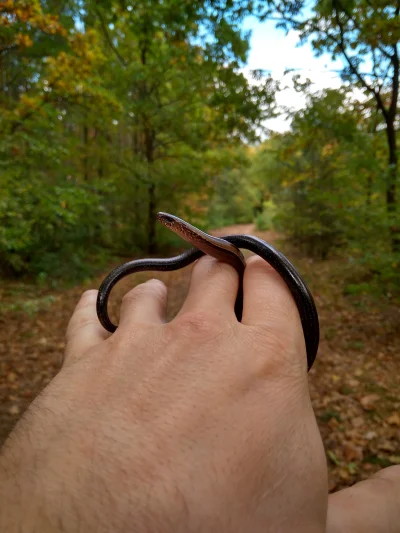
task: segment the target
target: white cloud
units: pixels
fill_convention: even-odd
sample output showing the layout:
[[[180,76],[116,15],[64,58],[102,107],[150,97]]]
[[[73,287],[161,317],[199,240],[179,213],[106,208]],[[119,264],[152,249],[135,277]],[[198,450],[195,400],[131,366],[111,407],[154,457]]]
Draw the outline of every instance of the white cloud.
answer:
[[[290,31],[286,36],[284,31],[275,28],[275,23],[270,21],[261,23],[251,16],[245,20],[244,29],[252,29],[252,34],[250,42],[251,48],[248,59],[247,65],[243,70],[245,74],[249,76],[249,70],[261,69],[271,74],[274,79],[279,80],[286,89],[277,95],[277,101],[280,106],[297,110],[305,106],[305,99],[303,95],[295,91],[291,79],[293,74],[300,74],[303,80],[309,78],[313,84],[313,91],[317,92],[325,88],[338,88],[341,84],[339,72],[342,66],[342,61],[332,61],[329,54],[316,58],[309,42],[300,47],[298,32]],[[289,122],[283,115],[275,119],[268,120],[265,125],[272,130],[283,132],[289,129]],[[291,74],[283,75],[286,69],[295,69]]]

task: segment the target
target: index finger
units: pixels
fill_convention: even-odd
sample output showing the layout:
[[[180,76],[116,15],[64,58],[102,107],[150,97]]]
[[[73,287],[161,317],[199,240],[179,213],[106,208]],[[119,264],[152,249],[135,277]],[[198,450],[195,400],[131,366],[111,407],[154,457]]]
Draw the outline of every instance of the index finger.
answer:
[[[110,333],[105,330],[101,325],[98,319],[96,311],[97,290],[89,290],[83,293],[75,309],[67,327],[66,338],[67,344],[64,362],[65,363],[72,359],[76,359],[92,347],[97,345],[101,342],[109,337]]]

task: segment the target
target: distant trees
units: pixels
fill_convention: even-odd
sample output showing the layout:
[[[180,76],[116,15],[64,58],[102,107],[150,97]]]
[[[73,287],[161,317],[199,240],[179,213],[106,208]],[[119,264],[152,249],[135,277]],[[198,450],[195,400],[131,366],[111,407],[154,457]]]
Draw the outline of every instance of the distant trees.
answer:
[[[214,226],[256,220],[261,228],[271,227],[272,220],[310,253],[323,257],[339,248],[356,261],[362,261],[387,284],[395,283],[400,256],[398,133],[400,7],[386,0],[265,0],[256,3],[245,0],[196,0],[188,2],[148,0],[4,0],[0,8],[0,269],[4,275],[32,274],[44,280],[50,271],[55,277],[76,274],[91,275],[94,266],[111,254],[154,253],[160,240],[155,217],[157,210],[169,210],[190,218],[194,223]],[[257,148],[257,134],[265,119],[275,114],[274,97],[279,85],[255,71],[253,84],[243,74],[250,37],[241,30],[244,17],[251,12],[261,18],[274,18],[282,28],[297,30],[303,40],[310,39],[317,53],[327,52],[343,59],[343,89],[312,94],[304,83],[308,107],[294,114],[290,132],[274,136]],[[357,103],[351,94],[354,87],[364,91],[365,99]]]
[[[135,247],[154,253],[156,246],[156,211],[161,208],[183,213],[204,201],[204,193],[210,189],[214,153],[256,138],[255,130],[272,111],[275,86],[271,79],[260,79],[252,86],[240,70],[246,59],[249,38],[241,30],[241,22],[247,11],[240,1],[229,4],[204,1],[186,2],[143,0],[128,2],[120,0],[44,1],[7,0],[0,5],[0,156],[2,195],[0,201],[0,268],[8,274],[31,272],[41,276],[63,264],[62,257],[84,270],[84,258],[91,251],[108,248],[114,253],[132,252]]]
[[[255,151],[248,174],[250,180],[252,175],[262,176],[259,186],[265,197],[272,199],[277,212],[274,218],[274,227],[281,230],[308,254],[322,259],[341,253],[344,262],[352,261],[354,265],[365,265],[367,279],[373,279],[388,292],[399,287],[398,267],[399,253],[392,249],[389,233],[386,205],[386,132],[377,130],[373,103],[367,101],[363,103],[352,100],[351,93],[347,87],[339,90],[325,90],[318,94],[307,93],[307,108],[294,113],[290,132],[272,137]]]
[[[399,166],[398,159],[398,123],[399,101],[400,65],[400,3],[389,0],[316,0],[310,3],[306,0],[269,0],[260,4],[257,9],[261,17],[275,17],[278,21],[278,25],[284,29],[292,28],[300,32],[300,36],[303,41],[310,40],[317,54],[325,52],[331,53],[333,58],[341,57],[344,63],[342,78],[353,86],[361,88],[374,102],[383,123],[386,136],[387,156],[386,181],[386,201],[388,217],[388,226],[393,251],[400,252],[400,227],[398,199]]]

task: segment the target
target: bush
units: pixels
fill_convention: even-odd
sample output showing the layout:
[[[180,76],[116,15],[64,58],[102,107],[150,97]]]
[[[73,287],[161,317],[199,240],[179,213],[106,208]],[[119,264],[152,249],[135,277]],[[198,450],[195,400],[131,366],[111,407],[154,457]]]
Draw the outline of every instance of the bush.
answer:
[[[101,202],[101,195],[96,191],[71,183],[66,182],[64,186],[53,186],[37,179],[28,179],[23,175],[3,177],[2,182],[3,191],[0,201],[0,271],[9,276],[20,276],[29,273],[44,278],[48,275],[79,275],[79,271],[83,269],[85,259],[101,240],[102,229],[107,222],[106,214]]]
[[[276,216],[277,212],[276,206],[273,201],[267,201],[269,202],[264,202],[263,207],[263,211],[257,215],[254,222],[258,231],[265,231],[273,229],[274,225],[274,220]]]

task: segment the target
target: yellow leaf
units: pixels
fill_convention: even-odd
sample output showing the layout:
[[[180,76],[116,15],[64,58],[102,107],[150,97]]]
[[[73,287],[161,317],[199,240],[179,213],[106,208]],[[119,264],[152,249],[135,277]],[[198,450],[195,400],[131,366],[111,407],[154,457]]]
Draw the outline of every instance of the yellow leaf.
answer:
[[[29,36],[29,35],[20,33],[16,35],[16,44],[20,45],[19,46],[27,48],[27,47],[31,47],[33,44],[33,42]]]

